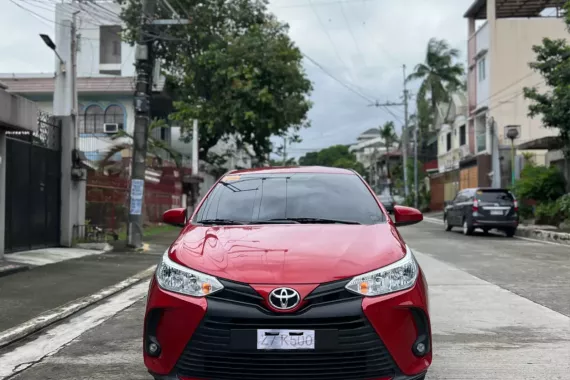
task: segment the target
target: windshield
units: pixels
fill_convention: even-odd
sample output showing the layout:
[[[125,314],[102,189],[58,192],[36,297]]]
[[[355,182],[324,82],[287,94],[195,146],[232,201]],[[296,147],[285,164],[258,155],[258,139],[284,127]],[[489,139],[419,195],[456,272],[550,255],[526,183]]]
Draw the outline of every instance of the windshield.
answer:
[[[209,220],[227,220],[253,223],[260,221],[308,218],[357,222],[361,224],[372,224],[384,222],[384,216],[373,196],[358,176],[333,174],[299,173],[295,174],[231,176],[217,184],[199,210],[194,221]]]
[[[482,202],[495,203],[513,203],[514,199],[511,193],[507,191],[501,190],[489,190],[483,191],[479,190],[481,191],[477,191],[476,196],[477,199]]]

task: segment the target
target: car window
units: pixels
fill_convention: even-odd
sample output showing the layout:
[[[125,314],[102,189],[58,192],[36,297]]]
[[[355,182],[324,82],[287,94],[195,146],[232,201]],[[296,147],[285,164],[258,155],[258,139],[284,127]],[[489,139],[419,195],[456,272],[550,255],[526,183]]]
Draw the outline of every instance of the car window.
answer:
[[[234,175],[231,181],[222,181],[217,184],[200,208],[194,221],[206,219],[226,219],[244,222],[252,222],[272,219],[295,218],[309,218],[332,219],[358,222],[362,224],[372,224],[385,221],[384,216],[374,197],[358,176],[354,175],[311,173],[297,173],[293,174],[268,175],[254,174],[241,176],[236,180]]]
[[[476,192],[476,197],[480,202],[499,203],[505,203],[512,204],[514,200],[513,195],[509,192],[505,190],[480,190]]]

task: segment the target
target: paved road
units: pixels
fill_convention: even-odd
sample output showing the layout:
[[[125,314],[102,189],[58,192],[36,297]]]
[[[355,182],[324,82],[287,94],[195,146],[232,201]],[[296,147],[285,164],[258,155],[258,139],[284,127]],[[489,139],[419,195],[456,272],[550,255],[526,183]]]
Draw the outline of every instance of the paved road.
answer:
[[[501,237],[465,237],[457,233],[445,233],[439,224],[424,223],[400,229],[408,242],[417,252],[417,256],[428,278],[431,301],[435,359],[428,380],[495,379],[507,380],[546,379],[570,379],[570,291],[569,287],[570,249],[564,247]],[[146,284],[142,284],[15,347],[9,347],[0,352],[0,379],[6,375],[12,380],[150,380],[142,364],[141,347],[142,319]]]

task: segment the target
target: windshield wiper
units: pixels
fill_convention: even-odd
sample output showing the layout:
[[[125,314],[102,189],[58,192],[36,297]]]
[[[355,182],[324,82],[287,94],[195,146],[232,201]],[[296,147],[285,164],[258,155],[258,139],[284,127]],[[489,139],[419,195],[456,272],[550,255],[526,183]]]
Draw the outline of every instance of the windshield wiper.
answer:
[[[341,220],[334,219],[318,218],[304,217],[301,217],[297,218],[292,218],[272,219],[271,222],[272,220],[279,221],[289,221],[301,223],[319,223],[336,224],[334,223],[343,224],[358,225],[362,223],[360,223],[355,221]]]
[[[252,224],[300,224],[300,222],[292,219],[282,218],[276,218],[274,219],[262,220],[256,221],[252,221]]]
[[[200,224],[211,225],[243,225],[247,223],[228,219],[203,219],[205,220],[200,220],[196,222]]]

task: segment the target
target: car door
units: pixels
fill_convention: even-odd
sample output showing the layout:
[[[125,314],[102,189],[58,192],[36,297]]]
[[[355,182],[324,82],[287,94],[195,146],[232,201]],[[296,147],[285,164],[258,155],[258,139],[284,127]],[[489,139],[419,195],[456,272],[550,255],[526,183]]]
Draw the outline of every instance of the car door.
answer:
[[[457,225],[458,202],[461,192],[456,195],[456,196],[454,200],[450,202],[450,203],[447,207],[446,216],[448,219],[450,224],[453,225]]]

